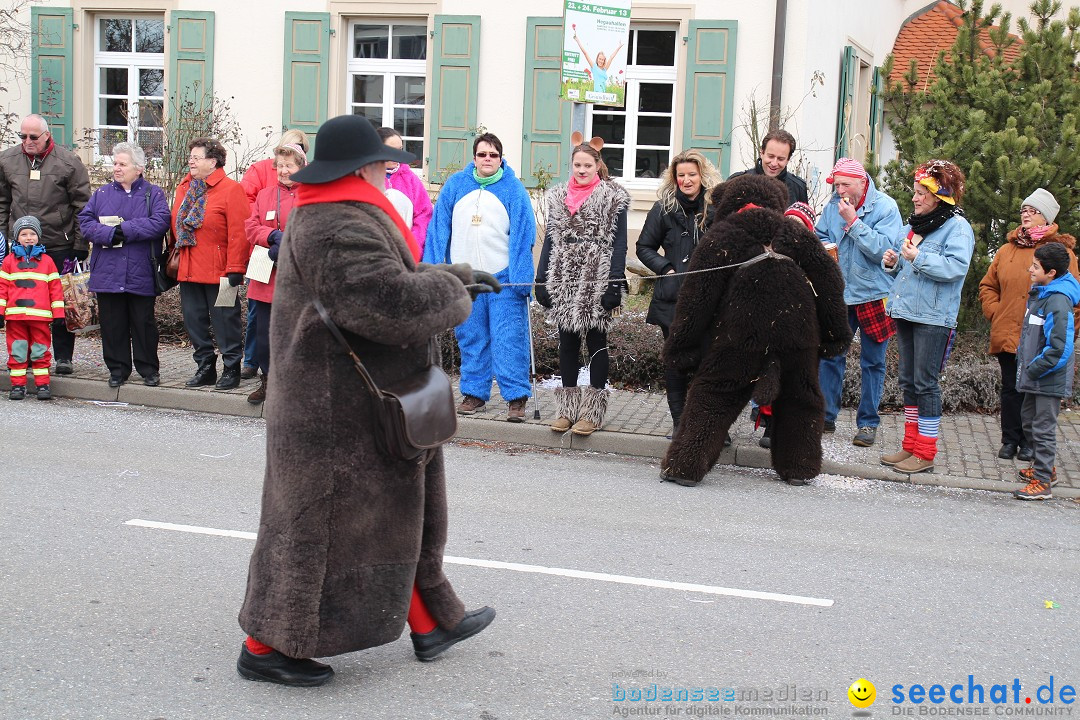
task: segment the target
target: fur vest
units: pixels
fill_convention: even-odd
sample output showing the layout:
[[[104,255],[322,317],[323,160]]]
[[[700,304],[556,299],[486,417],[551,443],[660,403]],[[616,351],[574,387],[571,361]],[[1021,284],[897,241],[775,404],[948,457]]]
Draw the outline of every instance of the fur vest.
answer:
[[[624,281],[626,244],[625,230],[619,233],[620,219],[629,207],[630,197],[623,187],[612,181],[600,182],[576,214],[571,215],[566,206],[567,184],[563,183],[553,189],[549,195],[544,254],[539,275],[545,277],[552,304],[550,315],[560,329],[582,333],[592,329],[607,331],[612,321],[612,314],[601,306],[601,298],[609,287],[609,280]]]

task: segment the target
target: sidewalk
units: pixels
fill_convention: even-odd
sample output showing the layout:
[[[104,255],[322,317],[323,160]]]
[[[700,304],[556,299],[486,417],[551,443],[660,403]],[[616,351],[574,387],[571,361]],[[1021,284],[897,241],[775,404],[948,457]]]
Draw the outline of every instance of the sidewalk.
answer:
[[[898,448],[903,432],[901,413],[883,413],[876,445],[870,448],[855,447],[850,442],[856,431],[853,410],[844,409],[837,421],[837,433],[823,435],[823,474],[868,478],[929,485],[1005,492],[1022,487],[1015,472],[1027,464],[997,459],[1000,435],[997,415],[963,414],[944,417],[935,472],[906,476],[879,464],[878,455]],[[555,406],[553,389],[540,386],[536,400],[530,400],[524,424],[505,422],[507,405],[496,392],[481,412],[459,420],[458,438],[462,440],[514,443],[570,450],[580,450],[656,458],[663,457],[671,427],[664,394],[612,389],[604,429],[589,437],[553,433],[548,428]],[[118,389],[108,388],[108,373],[102,361],[98,339],[81,337],[76,340],[75,375],[51,377],[54,396],[101,402],[119,402],[155,407],[261,418],[264,406],[247,404],[246,397],[257,386],[258,380],[243,381],[239,388],[228,391],[184,388],[184,383],[196,370],[190,349],[164,345],[159,349],[161,384],[158,388],[146,388],[136,374]],[[1055,497],[1080,499],[1080,412],[1062,412],[1059,418],[1057,470],[1061,483],[1053,489]],[[755,433],[748,419],[742,419],[731,428],[733,443],[720,457],[720,464],[760,468],[770,468],[768,451],[757,446],[760,431]],[[5,374],[0,387],[6,393],[9,384]],[[5,345],[0,344],[0,358],[6,363]],[[534,419],[537,404],[542,418]]]

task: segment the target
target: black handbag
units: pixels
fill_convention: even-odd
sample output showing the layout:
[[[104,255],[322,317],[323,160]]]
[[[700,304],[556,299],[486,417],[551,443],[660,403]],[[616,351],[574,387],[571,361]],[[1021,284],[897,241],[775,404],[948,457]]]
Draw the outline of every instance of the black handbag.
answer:
[[[323,321],[351,358],[357,371],[374,400],[374,420],[378,430],[374,435],[382,453],[403,460],[414,460],[452,439],[457,429],[457,418],[451,381],[444,371],[434,362],[434,339],[429,340],[428,366],[422,370],[387,386],[379,388],[318,299],[313,299],[313,305]]]

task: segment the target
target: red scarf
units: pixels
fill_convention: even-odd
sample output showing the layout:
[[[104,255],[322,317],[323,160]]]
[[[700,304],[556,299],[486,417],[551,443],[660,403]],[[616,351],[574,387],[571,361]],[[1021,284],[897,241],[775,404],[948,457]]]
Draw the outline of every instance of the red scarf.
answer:
[[[295,207],[323,203],[332,203],[350,201],[371,204],[384,211],[401,233],[414,259],[419,263],[421,256],[420,248],[408,225],[407,227],[387,197],[374,186],[356,175],[348,175],[332,182],[315,184],[305,183],[297,183]]]
[[[25,151],[25,147],[23,147],[23,153],[31,160],[35,160],[42,161],[53,151],[55,144],[52,137],[50,136],[48,145],[40,155],[31,155]]]
[[[571,215],[574,215],[587,200],[593,191],[601,181],[600,173],[596,174],[591,182],[583,185],[578,183],[576,177],[571,177],[567,189],[565,204]]]

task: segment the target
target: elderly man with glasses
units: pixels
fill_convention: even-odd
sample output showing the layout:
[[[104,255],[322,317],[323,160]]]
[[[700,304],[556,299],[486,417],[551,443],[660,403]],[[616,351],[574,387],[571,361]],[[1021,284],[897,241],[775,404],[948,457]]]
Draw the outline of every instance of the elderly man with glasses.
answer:
[[[532,248],[536,238],[535,216],[527,190],[504,158],[501,140],[490,132],[478,135],[473,145],[473,160],[461,171],[448,178],[439,195],[427,233],[423,261],[429,263],[463,263],[494,275],[500,282],[515,284],[496,295],[481,295],[474,301],[470,317],[455,330],[461,353],[461,391],[463,398],[457,410],[460,415],[471,415],[482,409],[490,398],[493,376],[498,383],[501,396],[509,403],[507,421],[524,422],[526,402],[530,396],[529,356],[529,302],[534,273]]]
[[[57,268],[63,272],[65,261],[87,258],[88,245],[81,235],[76,218],[91,196],[87,169],[75,153],[55,143],[46,120],[38,115],[29,115],[22,120],[18,134],[21,143],[0,153],[0,233],[12,237],[11,228],[16,219],[29,215],[37,217],[42,226],[41,241]],[[62,319],[52,324],[52,343],[56,361],[55,374],[64,375],[73,373],[74,335],[68,332]]]

